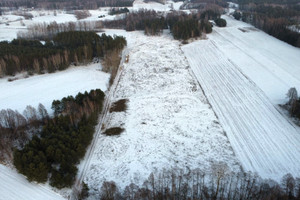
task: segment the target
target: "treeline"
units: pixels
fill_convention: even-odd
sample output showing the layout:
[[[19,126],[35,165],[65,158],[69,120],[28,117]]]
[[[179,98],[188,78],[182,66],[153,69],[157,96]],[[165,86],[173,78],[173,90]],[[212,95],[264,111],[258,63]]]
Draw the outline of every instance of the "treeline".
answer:
[[[109,21],[105,21],[103,24],[105,28],[121,28],[127,30],[127,31],[142,30],[144,31],[146,35],[158,35],[162,33],[163,29],[170,29],[175,39],[181,39],[185,40],[192,37],[196,37],[201,36],[201,32],[210,33],[212,30],[212,24],[207,20],[214,20],[220,17],[220,10],[208,10],[199,12],[195,14],[187,14],[183,12],[175,12],[169,13],[166,17],[154,11],[144,10],[140,10],[140,11],[127,14],[124,19],[115,20]]]
[[[55,35],[61,32],[80,31],[97,31],[101,30],[102,26],[102,22],[100,21],[82,21],[72,22],[62,23],[58,23],[54,21],[48,24],[44,23],[39,23],[31,25],[28,26],[26,31],[21,31],[17,33],[17,38],[20,39],[41,40],[52,40]]]
[[[34,136],[38,131],[39,127],[47,123],[49,119],[49,116],[43,104],[39,104],[37,109],[31,106],[27,106],[23,113],[9,109],[4,110],[4,109],[0,111],[0,161],[5,162],[9,162],[12,158],[12,151],[13,147],[18,147],[22,148],[31,138],[33,134]]]
[[[225,164],[213,164],[209,170],[203,171],[198,169],[186,171],[180,170],[175,170],[165,171],[158,173],[152,173],[146,181],[142,185],[131,184],[125,187],[125,188],[122,192],[116,183],[112,181],[103,183],[100,189],[100,195],[97,199],[106,200],[108,199],[113,200],[123,199],[134,200],[154,200],[167,199],[178,200],[187,199],[200,200],[207,199],[222,200],[226,199],[231,200],[239,200],[243,199],[254,200],[278,199],[283,200],[295,200],[300,198],[300,178],[295,178],[290,174],[285,175],[282,179],[280,184],[274,181],[261,179],[258,175],[251,173],[246,173],[241,171],[237,172],[231,172]]]
[[[124,19],[105,21],[103,22],[103,26],[106,28],[119,28],[124,29],[127,31],[141,30],[145,31],[145,34],[150,35],[157,35],[161,34],[163,29],[166,28],[166,25],[164,17],[153,10],[139,10],[139,11],[126,14],[125,18]]]
[[[269,5],[264,5],[246,4],[240,7],[242,11],[242,19],[243,21],[251,24],[269,34],[296,47],[300,47],[300,34],[289,29],[290,26],[299,23],[300,10],[297,10],[292,7],[279,6]]]
[[[56,116],[46,123],[39,134],[35,135],[25,147],[20,149],[15,149],[13,162],[17,170],[26,176],[29,181],[35,181],[43,183],[49,179],[51,185],[58,188],[69,187],[73,185],[77,171],[76,165],[85,154],[86,149],[93,137],[94,127],[97,123],[97,118],[102,109],[102,105],[104,98],[104,93],[98,89],[82,94],[80,93],[75,97],[70,96],[61,100],[53,101],[52,107]]]
[[[78,65],[79,63],[86,62],[90,62],[95,57],[104,57],[106,53],[113,51],[121,51],[126,44],[126,40],[124,37],[116,36],[112,37],[104,34],[100,36],[93,32],[69,31],[71,32],[62,32],[55,35],[52,41],[48,40],[44,45],[41,42],[21,39],[16,39],[10,42],[0,42],[0,76],[9,75],[13,75],[18,72],[26,71],[32,73],[39,73],[52,72],[65,69],[72,64]]]
[[[0,3],[0,7],[16,7],[14,8],[23,7],[32,8],[32,7],[36,8],[53,9],[75,10],[82,9],[97,9],[100,7],[128,7],[133,5],[133,0],[87,0],[83,1],[79,0],[53,0],[49,1],[39,0],[11,0],[7,1],[1,1]]]

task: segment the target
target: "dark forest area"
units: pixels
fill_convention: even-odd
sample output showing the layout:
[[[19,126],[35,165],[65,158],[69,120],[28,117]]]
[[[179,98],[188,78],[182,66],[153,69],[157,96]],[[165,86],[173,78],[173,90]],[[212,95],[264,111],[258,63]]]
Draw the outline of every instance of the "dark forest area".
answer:
[[[67,68],[72,64],[77,65],[83,62],[91,62],[94,57],[104,57],[107,53],[115,50],[120,51],[126,45],[126,41],[124,37],[117,36],[113,37],[103,34],[100,36],[93,32],[71,31],[69,32],[65,32],[59,33],[51,40],[46,41],[44,45],[39,41],[35,40],[15,39],[10,42],[5,41],[0,43],[0,76],[13,75],[19,72],[26,71],[30,74],[37,73],[37,74],[49,72],[50,73],[59,70],[63,70]]]
[[[23,147],[15,148],[13,159],[14,164],[18,171],[26,176],[29,181],[46,182],[50,178],[50,184],[56,188],[70,187],[73,183],[78,170],[76,166],[84,155],[87,147],[90,143],[93,137],[94,131],[94,127],[97,123],[98,116],[102,109],[103,100],[105,95],[101,90],[97,89],[98,90],[91,90],[90,92],[80,93],[74,97],[73,96],[69,96],[60,100],[53,101],[52,106],[55,116],[52,118],[47,117],[43,122],[42,130],[37,132],[27,144]],[[33,127],[33,125],[28,123],[25,125]],[[38,123],[41,120],[35,119]]]

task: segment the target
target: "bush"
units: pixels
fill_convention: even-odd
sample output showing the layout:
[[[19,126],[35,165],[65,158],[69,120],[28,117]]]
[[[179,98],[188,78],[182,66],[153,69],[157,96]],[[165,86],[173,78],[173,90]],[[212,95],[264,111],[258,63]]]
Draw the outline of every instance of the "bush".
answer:
[[[220,27],[226,27],[227,23],[225,19],[219,18],[215,20],[216,25]]]
[[[109,11],[109,15],[114,15],[118,14],[127,13],[129,12],[129,9],[125,7],[126,8],[113,8]]]
[[[108,135],[106,136],[111,136],[120,135],[125,129],[118,127],[112,127],[114,128],[110,128],[106,130],[103,134]]]
[[[121,99],[117,101],[112,104],[109,111],[112,112],[122,112],[127,110],[127,105],[128,99]]]
[[[91,16],[90,12],[87,10],[84,10],[80,11],[75,11],[75,14],[74,12],[76,19],[77,17],[77,21],[78,20],[84,19]]]
[[[233,16],[236,20],[240,20],[242,16],[240,12],[235,11],[233,14]]]

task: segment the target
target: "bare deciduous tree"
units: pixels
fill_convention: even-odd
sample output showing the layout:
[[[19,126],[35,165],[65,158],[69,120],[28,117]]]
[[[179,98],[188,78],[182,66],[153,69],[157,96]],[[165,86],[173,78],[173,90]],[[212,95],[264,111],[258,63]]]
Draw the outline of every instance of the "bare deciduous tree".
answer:
[[[118,192],[118,189],[115,183],[115,182],[112,181],[108,182],[104,181],[106,182],[103,182],[101,189],[101,200],[115,200]]]
[[[296,184],[294,177],[289,173],[287,174],[286,175],[282,177],[281,181],[283,188],[285,191],[286,195],[294,195],[295,184]]]
[[[24,111],[23,114],[26,119],[27,119],[28,123],[30,123],[36,121],[38,118],[37,112],[35,108],[29,105],[28,105]]]

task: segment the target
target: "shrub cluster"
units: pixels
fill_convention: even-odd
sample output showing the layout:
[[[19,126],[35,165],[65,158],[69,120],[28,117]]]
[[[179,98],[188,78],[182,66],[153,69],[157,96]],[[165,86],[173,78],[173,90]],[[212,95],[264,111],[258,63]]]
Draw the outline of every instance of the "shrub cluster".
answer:
[[[121,99],[117,101],[112,104],[110,108],[109,112],[122,112],[127,110],[127,105],[128,99]]]
[[[104,133],[103,131],[103,134],[109,136],[114,136],[119,135],[125,130],[122,128],[118,127],[114,127],[112,128],[106,129]]]
[[[146,35],[158,35],[162,33],[163,29],[170,29],[175,39],[181,39],[185,40],[194,37],[200,36],[202,32],[209,33],[212,31],[212,26],[208,20],[213,19],[217,19],[220,15],[219,11],[209,10],[204,11],[196,14],[190,14],[188,15],[182,12],[174,12],[170,13],[166,16],[161,15],[161,14],[154,11],[140,10],[140,11],[127,14],[125,18],[123,19],[109,21],[105,21],[103,25],[107,28],[122,28],[128,31],[140,30],[144,30]]]
[[[114,15],[118,14],[127,13],[129,12],[129,9],[125,7],[126,8],[113,8],[109,11],[109,15]]]
[[[225,19],[219,18],[218,17],[215,21],[216,25],[220,27],[226,27],[227,23]]]

